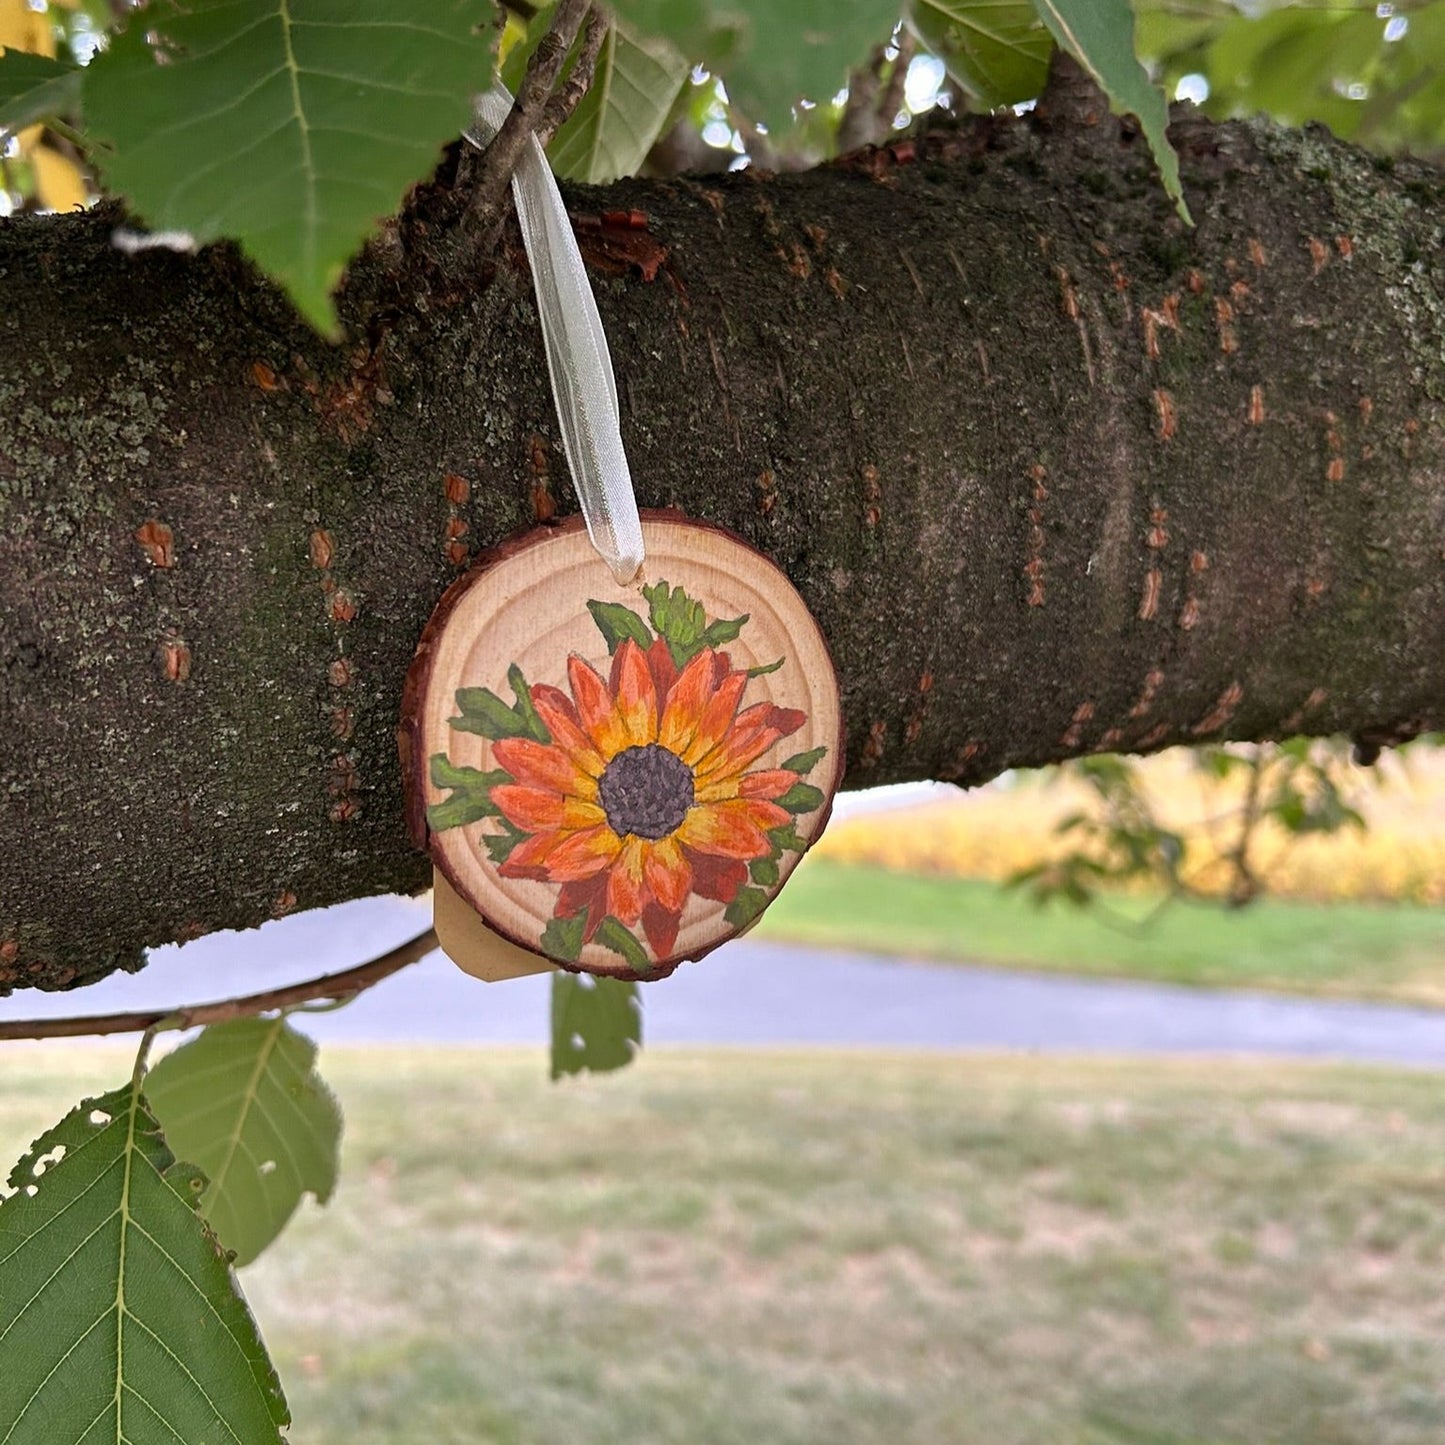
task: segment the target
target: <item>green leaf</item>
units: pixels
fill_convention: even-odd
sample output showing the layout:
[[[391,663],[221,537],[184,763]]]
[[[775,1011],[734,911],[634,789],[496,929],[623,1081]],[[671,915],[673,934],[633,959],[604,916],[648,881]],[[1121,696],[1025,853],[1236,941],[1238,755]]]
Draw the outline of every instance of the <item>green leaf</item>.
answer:
[[[566,962],[577,962],[584,940],[587,912],[585,908],[568,917],[555,917],[549,920],[540,939],[540,944],[544,953],[556,960]]]
[[[777,859],[772,857],[755,859],[750,865],[750,874],[754,882],[766,888],[775,887],[778,883],[780,874]]]
[[[767,675],[777,671],[783,666],[786,660],[785,658],[780,658],[770,664],[757,666],[748,669],[747,674],[750,678]]]
[[[653,963],[646,951],[633,933],[615,917],[609,916],[604,919],[594,935],[595,941],[621,955],[635,972],[649,974],[655,972]]]
[[[749,614],[733,619],[719,619],[707,626],[702,635],[702,640],[705,645],[717,648],[736,639],[749,619]],[[778,664],[773,664],[761,671],[771,671],[781,664],[781,659]]]
[[[1167,137],[1168,111],[1164,95],[1151,80],[1135,53],[1133,12],[1128,0],[1033,0],[1038,13],[1058,41],[1094,79],[1116,110],[1128,110],[1137,116],[1151,147],[1167,193],[1174,199],[1181,218],[1193,224],[1181,191],[1177,156]]]
[[[775,855],[779,855],[784,851],[795,851],[801,853],[806,851],[807,845],[797,832],[795,825],[790,822],[779,826],[769,831],[769,836],[773,842]]]
[[[558,176],[591,183],[604,183],[637,173],[661,131],[690,72],[690,62],[664,40],[640,35],[618,20],[609,29],[598,59],[592,84],[549,147],[549,158]]]
[[[552,740],[550,731],[539,715],[532,700],[530,687],[518,665],[513,663],[508,672],[508,680],[516,699],[515,710],[527,727],[528,733],[534,740],[544,744],[550,744]]]
[[[191,0],[185,5],[151,6],[89,64],[84,82],[88,128],[111,148],[96,153],[110,190],[125,197],[152,226],[188,231],[201,243],[232,236],[261,267],[285,286],[300,311],[319,331],[335,333],[331,293],[346,263],[379,218],[394,213],[408,187],[433,169],[443,146],[469,124],[471,94],[486,87],[491,70],[490,6],[479,0],[435,0],[424,8],[398,7],[390,0]]]
[[[491,789],[500,784],[511,782],[512,776],[504,770],[487,771],[455,765],[443,754],[434,754],[430,760],[430,778],[434,787],[452,790],[452,797],[427,807],[427,823],[434,832],[473,823],[487,817],[498,816],[499,811],[491,800]]]
[[[792,771],[800,775],[808,773],[827,753],[829,749],[825,746],[820,746],[806,752],[795,755],[786,760],[779,765],[781,769]]]
[[[631,1063],[641,1043],[641,1007],[636,985],[630,981],[560,973],[553,975],[551,999],[552,1042],[550,1075],[554,1080],[565,1074],[614,1070]]]
[[[489,689],[482,687],[469,687],[456,690],[455,699],[461,715],[449,720],[449,725],[456,730],[478,734],[494,741],[505,738],[533,736],[532,727],[528,719],[519,708],[509,705]],[[532,706],[528,693],[528,707]]]
[[[513,850],[528,834],[517,828],[504,818],[499,818],[505,831],[500,834],[491,834],[483,835],[482,840],[488,851],[490,861],[495,865],[499,866],[507,860]]]
[[[739,889],[733,901],[728,905],[724,915],[726,921],[736,929],[741,930],[747,928],[761,915],[768,903],[768,894],[761,888],[746,886]]]
[[[813,811],[822,805],[824,801],[823,791],[812,785],[800,782],[793,786],[777,800],[779,806],[795,814],[801,814]]]
[[[1050,33],[1040,22],[1031,0],[909,0],[904,14],[910,28],[924,46],[943,62],[952,80],[982,109],[1014,104],[1038,95],[1043,87],[1053,43]]]
[[[240,1266],[256,1258],[283,1229],[306,1192],[325,1204],[335,1186],[342,1119],[337,1101],[315,1071],[316,1045],[278,1017],[242,1019],[210,1026],[193,1040],[162,1059],[147,1076],[145,1093],[172,1149],[204,1170],[210,1182],[201,1198],[200,1210]]]
[[[643,649],[650,647],[655,638],[639,615],[623,605],[592,600],[587,605],[609,649],[609,654],[615,654],[624,641],[630,639]]]
[[[225,1255],[195,1209],[206,1180],[198,1170],[176,1161],[135,1083],[82,1103],[34,1143],[9,1176],[12,1193],[0,1206],[0,1437],[11,1445],[78,1445],[97,1441],[278,1442],[290,1416],[279,1384]]]
[[[0,53],[0,132],[14,132],[35,122],[76,111],[80,102],[82,74],[80,67],[47,57],[10,49]]]
[[[846,85],[849,71],[864,62],[874,47],[887,42],[898,19],[898,0],[853,0],[841,5],[834,0],[760,0],[615,0],[612,9],[642,32],[667,38],[689,60],[706,64],[725,81],[730,99],[750,118],[778,129],[788,124],[793,104],[802,98],[826,103]]]

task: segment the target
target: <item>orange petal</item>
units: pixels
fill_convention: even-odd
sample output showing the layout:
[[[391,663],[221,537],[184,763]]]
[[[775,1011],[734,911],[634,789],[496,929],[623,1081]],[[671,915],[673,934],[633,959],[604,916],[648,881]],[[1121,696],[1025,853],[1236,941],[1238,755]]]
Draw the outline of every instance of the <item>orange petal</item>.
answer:
[[[653,842],[646,850],[644,861],[644,879],[651,895],[663,909],[675,914],[681,911],[691,890],[692,869],[675,838],[669,837]]]
[[[713,652],[705,648],[688,663],[669,692],[667,705],[660,725],[658,742],[681,757],[693,739],[714,688]]]
[[[788,821],[791,815],[777,805],[761,800],[736,799],[718,803],[692,807],[675,835],[679,841],[700,851],[746,860],[766,855],[772,850],[765,831]]]
[[[606,821],[604,812],[598,805],[548,790],[520,785],[499,785],[491,790],[492,802],[512,824],[526,832],[532,833],[558,829],[575,830]]]
[[[725,676],[706,705],[693,738],[682,757],[690,764],[696,764],[722,740],[734,723],[738,705],[748,679],[746,672],[738,671]]]
[[[532,688],[532,701],[539,715],[551,734],[555,744],[573,756],[579,767],[591,776],[599,776],[604,769],[605,763],[582,728],[575,709],[570,699],[560,689],[540,683]]]
[[[786,769],[774,769],[742,774],[734,773],[722,774],[696,786],[694,799],[698,803],[718,802],[733,798],[759,798],[775,800],[787,792],[798,780],[798,775]]]
[[[629,637],[622,644],[615,655],[611,678],[611,690],[630,745],[642,746],[656,742],[658,733],[658,706],[653,676],[643,650]]]
[[[622,847],[621,841],[611,828],[603,823],[593,827],[557,835],[559,840],[555,847],[547,853],[545,863],[548,879],[559,882],[572,882],[592,877],[613,862]]]
[[[499,865],[498,872],[505,877],[540,879],[545,881],[548,877],[547,862],[549,855],[567,835],[560,832],[543,832],[526,838],[514,847],[506,860]]]
[[[607,902],[608,911],[625,925],[632,926],[637,923],[643,907],[643,868],[645,853],[645,841],[635,835],[628,835],[623,843],[609,874]]]
[[[740,714],[733,729],[716,748],[694,766],[698,780],[701,785],[743,771],[781,738],[794,732],[806,722],[806,715],[798,710],[780,708],[768,703],[759,703]]]
[[[559,746],[542,744],[527,738],[502,739],[494,745],[494,755],[499,765],[512,775],[518,783],[590,800],[597,798],[597,781],[581,768],[575,758]]]
[[[595,670],[575,653],[568,660],[569,679],[581,723],[603,760],[608,761],[628,745],[628,732],[612,696],[603,680]]]

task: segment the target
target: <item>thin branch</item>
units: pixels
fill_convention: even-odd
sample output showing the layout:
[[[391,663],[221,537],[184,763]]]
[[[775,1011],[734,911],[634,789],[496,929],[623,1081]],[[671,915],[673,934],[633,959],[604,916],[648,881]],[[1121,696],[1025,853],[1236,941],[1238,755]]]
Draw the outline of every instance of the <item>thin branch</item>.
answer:
[[[551,25],[534,50],[511,111],[481,156],[469,205],[470,225],[475,241],[473,252],[486,252],[494,247],[509,183],[523,150],[542,121],[544,109],[565,63],[566,57],[591,7],[588,0],[560,0]]]
[[[890,75],[877,108],[876,112],[884,138],[893,130],[896,118],[903,107],[908,73],[917,50],[917,42],[912,32],[905,26],[900,29],[896,42],[896,55]]]
[[[0,1021],[0,1040],[34,1039],[118,1034],[152,1030],[159,1025],[179,1029],[231,1020],[322,999],[346,1002],[434,950],[439,944],[434,930],[429,929],[376,958],[346,970],[244,996],[212,1002],[117,1014]]]
[[[573,64],[564,82],[546,102],[536,134],[539,141],[544,147],[573,113],[583,96],[591,86],[600,54],[610,27],[609,18],[594,6],[589,12],[586,31]]]

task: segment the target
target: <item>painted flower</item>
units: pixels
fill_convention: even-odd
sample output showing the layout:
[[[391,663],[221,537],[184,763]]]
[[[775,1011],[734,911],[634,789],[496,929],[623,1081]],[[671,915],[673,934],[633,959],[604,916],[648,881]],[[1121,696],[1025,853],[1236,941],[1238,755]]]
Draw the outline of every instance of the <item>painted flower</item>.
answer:
[[[741,708],[748,675],[713,645],[700,647],[679,670],[662,636],[644,649],[630,636],[617,647],[607,679],[576,654],[568,662],[569,695],[555,686],[533,685],[529,698],[551,741],[521,735],[495,741],[494,760],[512,779],[490,787],[491,802],[519,837],[498,867],[501,875],[560,884],[555,918],[585,917],[583,940],[590,940],[609,915],[631,930],[639,923],[656,957],[673,951],[683,908],[693,894],[730,905],[748,878],[750,865],[777,853],[772,831],[791,823],[793,811],[778,802],[800,783],[796,769],[754,767],[777,742],[804,726],[805,714],[765,702]]]

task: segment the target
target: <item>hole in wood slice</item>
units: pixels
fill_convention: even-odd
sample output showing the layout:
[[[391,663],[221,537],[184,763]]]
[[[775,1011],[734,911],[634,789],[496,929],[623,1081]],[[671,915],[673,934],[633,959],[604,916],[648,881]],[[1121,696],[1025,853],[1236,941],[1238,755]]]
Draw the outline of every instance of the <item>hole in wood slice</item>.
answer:
[[[620,588],[592,547],[579,520],[526,534],[488,554],[443,597],[422,638],[407,682],[400,735],[411,829],[455,895],[500,939],[574,970],[637,979],[658,978],[752,926],[821,831],[843,768],[842,723],[836,677],[821,631],[784,573],[732,534],[667,513],[645,513],[646,570],[639,582]]]

